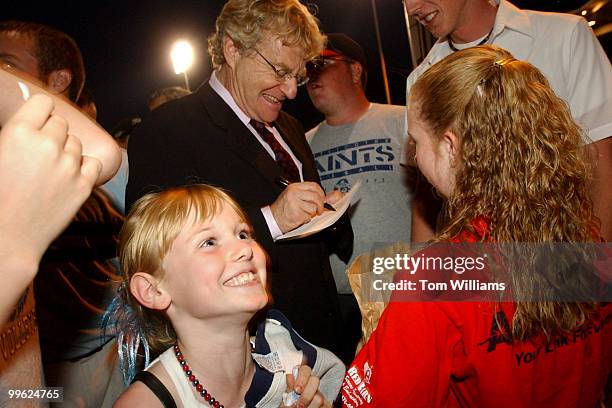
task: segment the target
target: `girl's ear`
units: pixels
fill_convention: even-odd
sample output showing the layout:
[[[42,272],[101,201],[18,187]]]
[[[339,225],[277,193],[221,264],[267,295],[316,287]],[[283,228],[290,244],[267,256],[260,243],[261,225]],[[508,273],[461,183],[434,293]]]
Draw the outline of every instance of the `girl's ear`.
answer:
[[[442,147],[444,151],[448,156],[451,167],[455,166],[459,158],[459,140],[455,133],[448,129],[444,134],[442,140]]]
[[[164,310],[168,308],[172,300],[168,292],[159,287],[159,280],[150,274],[143,272],[137,272],[132,277],[130,281],[130,291],[139,303],[150,309],[159,310]]]

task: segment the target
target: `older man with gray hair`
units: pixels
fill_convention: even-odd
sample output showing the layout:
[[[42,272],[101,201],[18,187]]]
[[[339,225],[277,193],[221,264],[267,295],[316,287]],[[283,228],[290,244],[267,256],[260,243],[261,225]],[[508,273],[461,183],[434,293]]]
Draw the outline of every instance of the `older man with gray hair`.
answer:
[[[322,50],[326,39],[319,31],[317,21],[304,5],[296,0],[267,1],[244,0],[229,0],[216,20],[216,30],[209,40],[209,50],[214,68],[210,79],[191,95],[167,103],[155,110],[134,132],[129,143],[130,173],[126,197],[128,206],[141,196],[152,190],[196,182],[207,183],[226,189],[246,210],[254,226],[257,239],[267,251],[271,260],[270,279],[274,306],[286,314],[296,328],[307,340],[334,351],[338,350],[340,318],[334,283],[329,264],[327,243],[340,244],[346,254],[352,243],[350,225],[337,226],[309,237],[285,241],[276,240],[279,236],[300,226],[324,211],[323,204],[337,201],[339,194],[326,195],[320,185],[313,157],[299,122],[281,111],[284,101],[295,98],[298,87],[306,83],[305,64]]]

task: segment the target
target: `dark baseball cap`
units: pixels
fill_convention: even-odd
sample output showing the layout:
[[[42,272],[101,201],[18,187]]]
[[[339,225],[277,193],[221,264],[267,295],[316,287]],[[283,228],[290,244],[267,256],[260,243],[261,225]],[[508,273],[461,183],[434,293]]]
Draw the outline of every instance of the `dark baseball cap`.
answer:
[[[343,56],[360,63],[365,71],[367,71],[367,60],[364,51],[360,45],[344,33],[328,33],[327,36],[327,44],[325,49],[320,53],[321,57]]]

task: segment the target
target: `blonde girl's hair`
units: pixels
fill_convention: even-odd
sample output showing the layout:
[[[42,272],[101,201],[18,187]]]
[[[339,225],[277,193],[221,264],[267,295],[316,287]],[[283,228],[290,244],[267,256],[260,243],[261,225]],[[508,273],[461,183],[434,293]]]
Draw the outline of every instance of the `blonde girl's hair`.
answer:
[[[216,21],[216,30],[208,40],[208,49],[214,67],[218,68],[225,63],[223,44],[226,36],[232,39],[238,48],[246,51],[253,50],[265,36],[281,39],[284,46],[302,48],[305,60],[309,60],[317,56],[324,47],[326,38],[319,30],[318,21],[303,3],[297,0],[231,0],[226,3]]]
[[[585,134],[572,118],[567,104],[554,93],[544,75],[530,63],[517,60],[507,51],[494,45],[466,49],[452,54],[426,71],[411,88],[410,103],[437,141],[449,129],[460,139],[454,189],[446,205],[446,222],[435,241],[446,241],[464,231],[475,232],[470,222],[481,215],[489,221],[490,235],[482,239],[502,243],[548,243],[555,242],[586,243],[595,241],[598,229],[586,187],[591,173],[581,149],[586,141]],[[524,339],[543,332],[547,335],[574,329],[594,307],[594,303],[569,303],[550,301],[534,302],[518,302],[513,322],[513,337]],[[517,271],[512,269],[513,291],[517,299],[533,299],[537,278],[527,270]]]
[[[117,296],[109,308],[105,317],[105,326],[117,331],[118,337],[120,360],[127,385],[136,373],[138,364],[138,353],[144,351],[144,366],[148,365],[149,353],[157,354],[172,346],[177,340],[175,332],[165,312],[144,307],[134,298],[129,289],[129,283],[135,272],[145,272],[160,279],[164,277],[163,261],[177,236],[195,214],[195,223],[209,220],[221,212],[224,205],[228,205],[249,225],[248,217],[235,200],[222,190],[212,186],[196,185],[177,187],[143,196],[134,205],[127,217],[119,237],[119,258],[123,276]]]

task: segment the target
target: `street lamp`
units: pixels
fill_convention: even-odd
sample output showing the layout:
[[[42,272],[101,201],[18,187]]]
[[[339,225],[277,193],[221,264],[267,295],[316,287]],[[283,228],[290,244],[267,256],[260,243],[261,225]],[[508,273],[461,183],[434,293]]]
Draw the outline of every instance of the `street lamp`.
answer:
[[[190,67],[193,61],[193,48],[186,40],[181,40],[176,42],[172,48],[171,53],[171,57],[174,69],[176,74],[184,73],[185,86],[187,90],[190,90],[187,73],[187,71]]]

